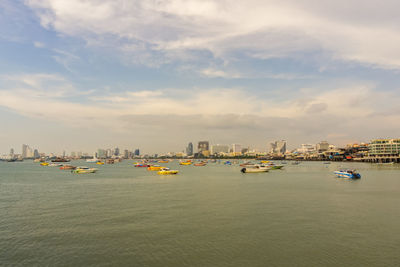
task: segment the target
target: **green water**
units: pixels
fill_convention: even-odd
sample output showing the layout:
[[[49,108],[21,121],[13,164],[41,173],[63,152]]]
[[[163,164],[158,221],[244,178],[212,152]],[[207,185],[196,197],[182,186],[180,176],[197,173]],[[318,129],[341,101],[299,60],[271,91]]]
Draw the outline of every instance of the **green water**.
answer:
[[[175,176],[160,176],[143,168],[135,168],[130,160],[112,165],[97,166],[100,172],[94,174],[75,174],[52,167],[43,167],[31,162],[12,163],[0,162],[0,265],[5,266],[251,266],[400,266],[400,166],[381,166],[359,163],[333,163],[327,166],[319,162],[304,162],[299,165],[286,165],[284,169],[255,174],[241,174],[239,166],[226,166],[219,164],[210,164],[205,167],[179,166],[175,163],[163,164],[180,170],[180,174]],[[362,175],[362,179],[353,181],[334,177],[333,171],[343,167],[355,167]],[[76,165],[91,165],[81,162],[71,162]]]

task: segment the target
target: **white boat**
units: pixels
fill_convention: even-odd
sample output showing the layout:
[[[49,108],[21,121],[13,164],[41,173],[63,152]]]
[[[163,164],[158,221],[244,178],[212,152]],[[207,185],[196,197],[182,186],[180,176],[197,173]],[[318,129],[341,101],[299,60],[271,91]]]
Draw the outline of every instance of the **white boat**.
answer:
[[[342,178],[359,179],[361,178],[361,175],[354,170],[339,170],[341,171],[336,171],[334,172],[337,177]]]
[[[253,167],[246,167],[241,169],[241,172],[244,173],[256,173],[267,172],[269,171],[269,167],[267,166],[262,166],[256,165]]]
[[[64,165],[56,163],[55,163],[51,163],[47,166],[52,167],[59,167]]]
[[[100,160],[96,158],[92,158],[94,159],[87,159],[86,162],[89,163],[96,163]]]

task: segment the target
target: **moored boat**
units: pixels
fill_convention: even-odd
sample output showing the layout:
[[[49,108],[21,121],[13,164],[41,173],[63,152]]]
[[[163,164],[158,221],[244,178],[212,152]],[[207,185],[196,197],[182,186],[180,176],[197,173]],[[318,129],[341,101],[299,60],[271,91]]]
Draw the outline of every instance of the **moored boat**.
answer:
[[[98,170],[95,168],[91,168],[84,166],[80,166],[78,167],[77,167],[73,170],[71,172],[79,174],[90,173],[94,173]]]
[[[241,169],[241,172],[244,173],[257,173],[268,172],[269,170],[270,169],[266,166],[260,166],[256,165],[253,167],[246,167]]]
[[[190,161],[182,161],[178,164],[183,165],[190,165],[193,163]]]
[[[62,166],[58,169],[63,170],[73,170],[77,167],[70,165],[65,165],[63,166]]]
[[[359,179],[361,178],[361,175],[354,170],[339,170],[341,171],[336,171],[334,172],[337,177],[342,178]]]
[[[147,169],[147,170],[152,171],[161,171],[159,170],[166,168],[158,165],[152,165],[154,166],[149,166]]]
[[[40,165],[43,166],[47,166],[50,164],[47,162],[41,162]]]
[[[162,175],[170,175],[177,174],[180,172],[177,170],[171,170],[168,168],[163,168],[157,172],[157,174]]]

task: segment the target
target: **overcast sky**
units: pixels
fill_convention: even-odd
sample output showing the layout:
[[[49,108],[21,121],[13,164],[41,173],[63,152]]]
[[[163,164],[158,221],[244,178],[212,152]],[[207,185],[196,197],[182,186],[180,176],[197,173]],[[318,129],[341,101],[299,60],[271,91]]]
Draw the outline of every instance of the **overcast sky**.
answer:
[[[314,143],[324,140],[339,145],[382,137],[400,137],[400,28],[400,1],[343,0],[329,1],[305,0],[282,0],[278,1],[258,0],[236,1],[214,0],[130,0],[1,0],[0,8],[0,153],[7,153],[12,146],[19,153],[23,142],[44,152],[79,151],[92,151],[98,148],[140,148],[145,153],[182,151],[189,141],[208,140],[212,143],[227,144],[237,143],[262,150],[273,140],[286,139],[291,149],[302,143]]]

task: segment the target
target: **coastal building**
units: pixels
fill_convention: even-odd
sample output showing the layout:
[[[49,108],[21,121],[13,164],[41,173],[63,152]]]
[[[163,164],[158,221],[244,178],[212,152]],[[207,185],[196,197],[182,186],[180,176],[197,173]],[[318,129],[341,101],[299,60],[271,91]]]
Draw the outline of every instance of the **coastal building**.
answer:
[[[242,151],[242,146],[239,144],[232,144],[232,153],[235,155],[241,155]]]
[[[12,147],[10,150],[10,155],[9,153],[10,158],[14,158],[14,150]]]
[[[198,144],[198,153],[201,154],[202,154],[203,151],[209,151],[209,142],[207,141],[199,141]]]
[[[326,141],[322,141],[316,145],[316,148],[317,152],[322,153],[320,152],[328,151],[329,149],[329,143]]]
[[[187,145],[186,152],[187,156],[192,156],[193,154],[193,146],[192,142],[189,142],[188,147]]]
[[[114,156],[117,156],[117,158],[120,154],[120,150],[117,146],[114,150]]]
[[[285,140],[279,140],[272,143],[270,143],[270,153],[273,154],[285,154],[287,149],[287,144]]]
[[[31,149],[28,145],[24,144],[22,146],[22,158],[33,158],[33,152],[32,147]]]
[[[227,145],[215,144],[217,145],[212,145],[211,147],[211,151],[210,151],[212,155],[225,153],[229,153],[229,146]]]
[[[311,154],[316,152],[316,146],[312,144],[302,144],[300,148],[297,150],[299,153],[306,154]]]
[[[40,158],[40,155],[37,149],[34,149],[33,156],[35,159]]]
[[[98,149],[97,154],[97,158],[106,158],[107,156],[107,151],[103,149]]]
[[[134,156],[140,156],[140,150],[139,149],[135,149],[134,154]]]
[[[368,153],[370,157],[399,157],[400,155],[400,139],[378,139],[371,141],[371,142],[368,146],[369,151]]]

